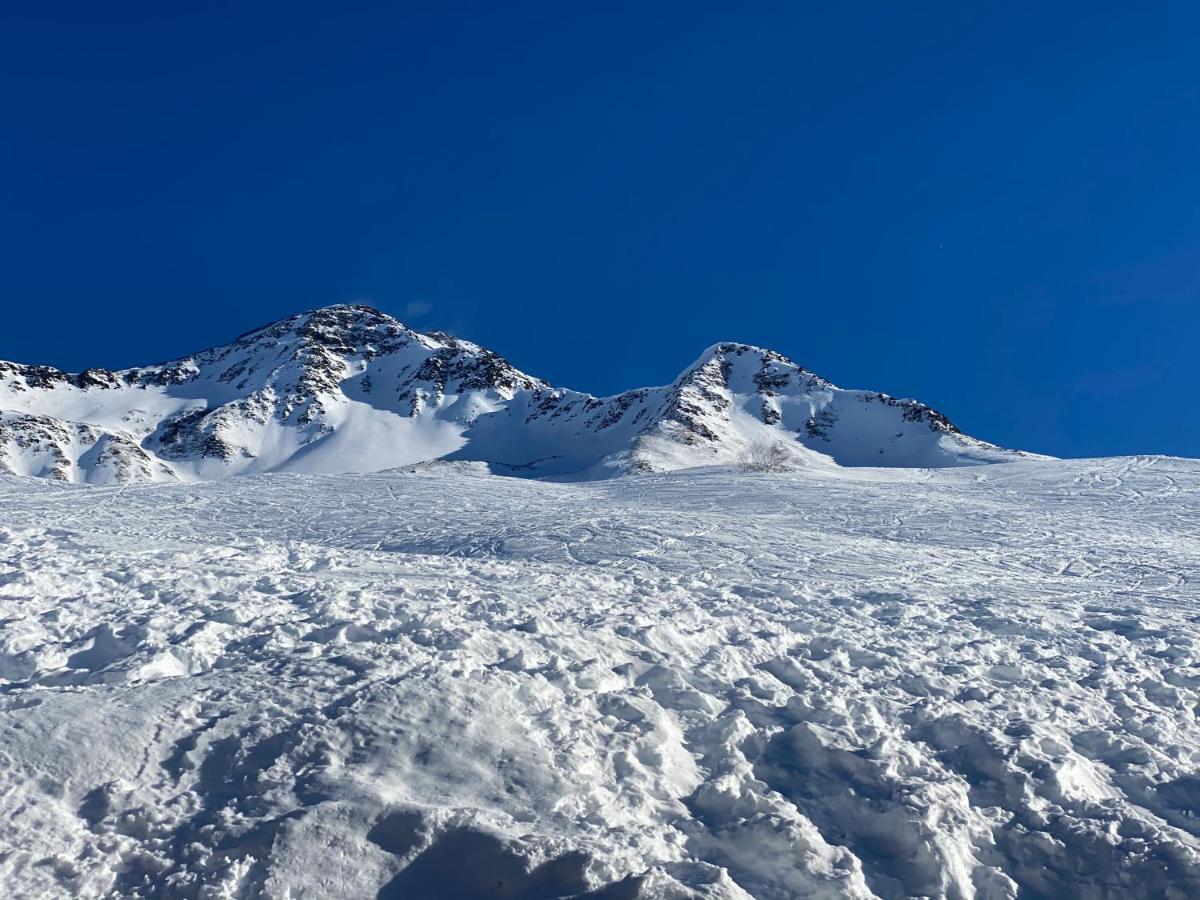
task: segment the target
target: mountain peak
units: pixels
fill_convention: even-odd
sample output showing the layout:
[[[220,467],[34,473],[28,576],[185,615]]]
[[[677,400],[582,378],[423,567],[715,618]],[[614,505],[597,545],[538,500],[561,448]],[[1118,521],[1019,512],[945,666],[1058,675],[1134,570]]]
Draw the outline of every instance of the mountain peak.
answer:
[[[357,326],[380,327],[395,327],[410,330],[395,318],[370,305],[358,303],[343,303],[320,307],[301,313],[299,317],[311,324],[346,327]]]
[[[723,341],[711,345],[699,356],[702,362],[717,356],[734,355],[738,356],[749,354],[776,359],[787,360],[782,355],[772,350],[754,345],[735,341]]]
[[[238,344],[263,338],[278,339],[293,334],[316,343],[337,343],[345,346],[348,338],[363,337],[370,333],[389,336],[410,335],[416,334],[399,321],[375,308],[364,304],[337,304],[304,311],[258,327],[239,336],[234,343]]]
[[[362,303],[337,303],[318,307],[308,311],[309,313],[325,311],[343,311],[383,317],[391,318],[377,308],[368,304]]]
[[[698,381],[707,382],[709,386],[729,387],[733,381],[752,381],[757,391],[783,387],[791,379],[810,387],[819,385],[833,387],[830,383],[805,369],[787,357],[773,350],[739,342],[720,342],[707,348],[694,363],[682,372],[677,383],[681,384]]]

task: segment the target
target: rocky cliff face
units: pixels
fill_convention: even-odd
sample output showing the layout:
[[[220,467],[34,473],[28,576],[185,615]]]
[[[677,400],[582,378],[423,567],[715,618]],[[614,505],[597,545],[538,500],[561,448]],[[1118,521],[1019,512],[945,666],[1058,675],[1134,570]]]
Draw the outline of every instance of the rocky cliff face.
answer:
[[[0,362],[0,472],[74,482],[211,479],[264,471],[370,471],[434,460],[478,460],[505,474],[552,477],[602,477],[636,471],[662,471],[701,465],[789,468],[806,465],[964,465],[1010,459],[1015,454],[961,435],[945,417],[921,403],[870,392],[842,390],[772,351],[731,343],[715,345],[671,384],[600,398],[551,386],[518,370],[489,349],[440,333],[419,334],[377,310],[362,305],[338,305],[289,317],[183,359],[120,371],[89,369],[73,375],[50,367]]]

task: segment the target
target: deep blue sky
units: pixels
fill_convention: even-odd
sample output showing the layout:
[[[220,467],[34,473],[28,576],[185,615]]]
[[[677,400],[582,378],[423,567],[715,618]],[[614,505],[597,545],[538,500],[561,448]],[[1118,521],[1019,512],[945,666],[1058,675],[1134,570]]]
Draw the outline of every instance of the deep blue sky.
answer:
[[[601,394],[669,380],[707,345],[726,338],[771,346],[840,384],[924,399],[980,438],[1066,456],[1150,452],[1200,456],[1200,385],[1196,363],[1200,310],[1200,5],[1184,4],[519,3],[461,4],[48,3],[5,4],[0,17],[0,357],[69,367],[130,365],[185,354],[301,308],[365,300],[421,328],[444,328],[487,345],[548,380]]]

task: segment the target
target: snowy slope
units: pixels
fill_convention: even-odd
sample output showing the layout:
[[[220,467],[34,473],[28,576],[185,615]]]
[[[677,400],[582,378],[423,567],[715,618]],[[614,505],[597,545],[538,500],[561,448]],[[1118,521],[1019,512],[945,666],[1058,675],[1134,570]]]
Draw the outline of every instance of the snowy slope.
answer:
[[[8,897],[216,898],[709,897],[1182,898],[1200,896],[1200,462],[1143,457],[924,470],[813,466],[792,474],[675,473],[572,484],[494,477],[472,463],[369,475],[274,474],[205,483],[82,487],[26,478],[0,478],[0,880]],[[692,392],[731,390],[684,379],[665,393],[676,406],[647,440],[697,426]],[[800,385],[771,387],[785,422],[803,414]],[[760,364],[743,350],[726,377],[735,398]]]
[[[0,362],[0,473],[37,476],[70,482],[195,481],[274,471],[318,473],[370,472],[441,459],[485,462],[500,474],[579,479],[718,464],[770,469],[841,465],[952,466],[1011,460],[1021,455],[960,435],[945,417],[920,403],[869,392],[842,390],[773,352],[734,343],[713,346],[671,385],[602,398],[552,387],[519,371],[495,353],[440,333],[420,334],[368,306],[341,305],[299,314],[182,360],[116,372],[96,369],[73,375],[46,367]]]

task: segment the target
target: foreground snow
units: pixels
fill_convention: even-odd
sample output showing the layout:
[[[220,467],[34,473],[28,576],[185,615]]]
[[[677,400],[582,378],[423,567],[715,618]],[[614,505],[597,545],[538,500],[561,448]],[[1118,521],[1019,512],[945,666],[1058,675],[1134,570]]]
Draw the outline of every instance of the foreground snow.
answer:
[[[0,479],[0,875],[8,896],[287,897],[828,896],[1067,897],[1200,895],[1200,570],[1200,462],[1137,458],[1090,461],[1034,461],[956,470],[815,470],[804,475],[681,474],[572,485],[495,478],[462,467],[371,475],[276,475],[200,484],[81,488],[15,478]]]

